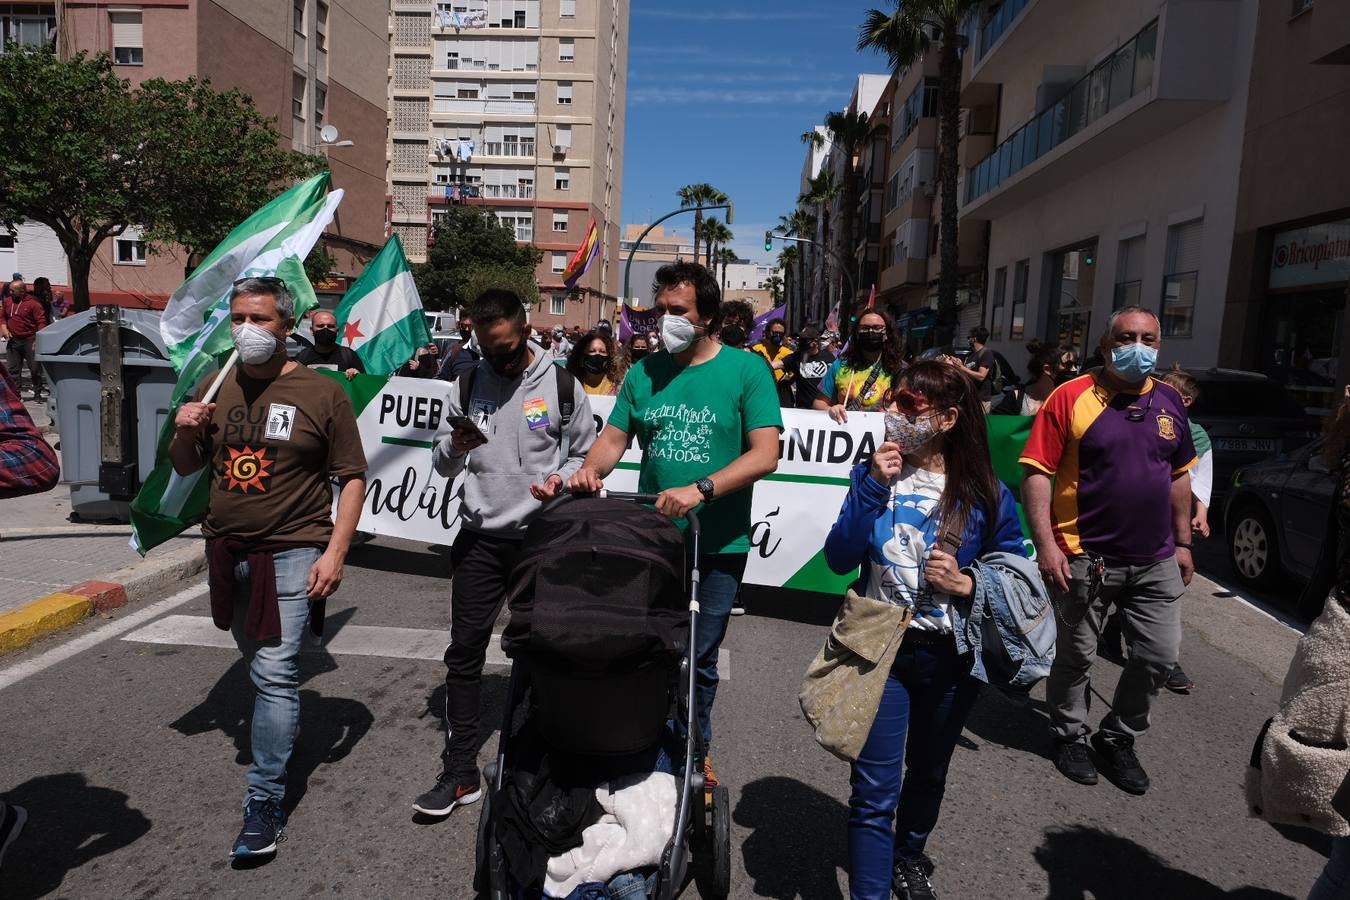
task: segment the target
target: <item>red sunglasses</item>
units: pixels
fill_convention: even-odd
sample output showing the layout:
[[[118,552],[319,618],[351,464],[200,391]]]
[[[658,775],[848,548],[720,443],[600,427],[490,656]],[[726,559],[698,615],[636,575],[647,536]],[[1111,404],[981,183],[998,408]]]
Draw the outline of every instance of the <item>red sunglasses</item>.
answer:
[[[906,389],[898,389],[892,393],[892,400],[900,413],[908,417],[914,417],[932,410],[933,406],[923,394]]]

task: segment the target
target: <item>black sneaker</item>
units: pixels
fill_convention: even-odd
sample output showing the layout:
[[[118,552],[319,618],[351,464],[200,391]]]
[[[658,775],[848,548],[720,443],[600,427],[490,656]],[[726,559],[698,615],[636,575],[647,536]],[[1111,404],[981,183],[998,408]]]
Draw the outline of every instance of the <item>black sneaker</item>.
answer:
[[[1070,742],[1060,742],[1055,752],[1054,763],[1057,769],[1066,777],[1075,782],[1085,785],[1096,785],[1098,781],[1098,773],[1085,743],[1081,739]]]
[[[932,870],[931,862],[925,865],[926,859],[898,859],[894,862],[892,877],[892,889],[895,896],[901,900],[936,900],[937,896],[930,880]]]
[[[5,855],[9,848],[17,839],[25,826],[28,816],[26,810],[22,807],[0,801],[0,857],[0,866],[2,866]]]
[[[744,616],[746,611],[742,604],[738,595],[734,601],[730,613],[731,616]]]
[[[251,798],[246,805],[243,828],[234,843],[230,856],[237,858],[260,856],[275,853],[278,843],[284,840],[285,814],[278,800]]]
[[[1183,694],[1187,694],[1195,687],[1195,683],[1182,669],[1178,663],[1169,674],[1163,685],[1168,689],[1174,693]]]
[[[416,811],[429,816],[447,816],[458,806],[472,804],[481,798],[479,775],[476,770],[469,776],[456,776],[449,772],[442,772],[433,788],[419,796],[413,803],[413,807]]]
[[[1142,767],[1133,749],[1132,742],[1118,738],[1109,738],[1099,732],[1092,735],[1091,743],[1103,760],[1103,771],[1116,786],[1128,793],[1135,795],[1144,795],[1149,788],[1149,779]]]

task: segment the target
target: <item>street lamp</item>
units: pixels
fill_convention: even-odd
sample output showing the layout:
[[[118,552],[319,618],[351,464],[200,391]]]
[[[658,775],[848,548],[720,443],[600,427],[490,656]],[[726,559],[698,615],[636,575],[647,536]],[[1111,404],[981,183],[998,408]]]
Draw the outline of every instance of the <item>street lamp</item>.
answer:
[[[643,240],[656,226],[669,219],[682,213],[722,209],[726,210],[726,225],[734,224],[734,202],[730,201],[724,204],[718,204],[684,207],[668,213],[650,223],[634,242],[625,263],[622,297],[625,301],[629,296],[629,290],[631,267],[634,257]]]
[[[857,290],[853,275],[840,255],[822,243],[811,239],[776,234],[771,230],[765,232],[765,250],[771,250],[773,241],[788,242],[811,245],[818,248],[832,257],[839,266],[840,271],[848,281],[850,292],[850,314],[857,297]],[[794,318],[793,325],[798,324]]]

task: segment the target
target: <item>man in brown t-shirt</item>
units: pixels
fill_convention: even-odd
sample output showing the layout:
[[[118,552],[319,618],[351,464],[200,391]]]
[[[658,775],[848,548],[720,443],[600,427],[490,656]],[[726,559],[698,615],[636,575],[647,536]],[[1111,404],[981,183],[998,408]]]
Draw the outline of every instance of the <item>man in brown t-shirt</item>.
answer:
[[[294,300],[280,278],[248,278],[235,283],[231,296],[232,333],[240,364],[226,376],[215,402],[201,403],[207,381],[197,392],[198,401],[183,403],[175,418],[176,431],[169,451],[175,470],[185,475],[210,465],[209,511],[202,530],[207,539],[212,615],[218,627],[231,630],[248,664],[256,690],[243,828],[231,849],[236,858],[274,853],[284,825],[285,772],[299,720],[298,657],[302,634],[311,617],[321,623],[323,601],[338,588],[363,501],[366,464],[352,406],[338,383],[286,358],[285,340],[294,325]],[[331,517],[333,479],[340,485],[336,522]]]

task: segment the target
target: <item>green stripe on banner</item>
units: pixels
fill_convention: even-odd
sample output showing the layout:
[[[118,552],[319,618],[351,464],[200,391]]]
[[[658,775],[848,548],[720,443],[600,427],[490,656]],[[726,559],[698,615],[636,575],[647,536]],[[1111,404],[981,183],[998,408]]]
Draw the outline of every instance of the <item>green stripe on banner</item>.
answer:
[[[344,388],[353,406],[355,414],[358,418],[373,399],[381,394],[389,379],[385,376],[359,374],[349,380],[344,373],[327,369],[316,369],[319,373],[331,378]]]
[[[843,478],[828,476],[815,476],[780,474],[775,473],[767,476],[764,480],[794,483],[831,485],[847,487],[850,482],[848,477]]]
[[[386,436],[382,436],[382,443],[394,445],[425,449],[432,449],[434,445],[432,442],[423,441]]]
[[[841,595],[858,576],[857,570],[844,575],[838,575],[829,568],[822,549],[784,583],[783,589],[802,590]]]

